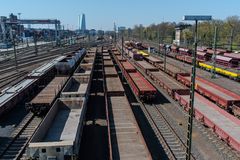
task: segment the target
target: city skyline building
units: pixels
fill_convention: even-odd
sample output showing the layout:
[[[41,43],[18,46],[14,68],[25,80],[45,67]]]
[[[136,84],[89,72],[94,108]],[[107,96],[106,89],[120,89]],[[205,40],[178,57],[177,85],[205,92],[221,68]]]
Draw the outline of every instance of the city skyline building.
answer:
[[[83,15],[82,13],[80,17],[79,15],[79,29],[83,34],[86,30],[86,22],[85,15],[83,12]]]

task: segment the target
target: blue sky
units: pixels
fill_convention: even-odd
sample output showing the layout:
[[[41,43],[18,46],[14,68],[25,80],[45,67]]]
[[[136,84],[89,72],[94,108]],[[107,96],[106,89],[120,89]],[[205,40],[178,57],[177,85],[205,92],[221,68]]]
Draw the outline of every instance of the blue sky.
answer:
[[[240,15],[240,0],[170,0],[100,0],[31,0],[0,0],[0,15],[7,16],[11,13],[22,13],[21,18],[27,18],[25,19],[55,18],[60,19],[63,25],[76,29],[78,25],[78,15],[85,12],[87,27],[89,29],[93,28],[107,30],[113,30],[113,21],[119,26],[133,27],[136,24],[140,24],[147,25],[164,21],[174,21],[179,22],[182,20],[182,16],[188,14],[202,14],[211,15],[217,19],[224,19],[228,16],[235,15]]]

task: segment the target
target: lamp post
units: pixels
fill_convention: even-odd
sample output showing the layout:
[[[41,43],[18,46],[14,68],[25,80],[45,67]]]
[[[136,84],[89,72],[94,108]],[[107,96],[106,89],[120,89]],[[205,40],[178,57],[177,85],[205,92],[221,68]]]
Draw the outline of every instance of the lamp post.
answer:
[[[158,29],[158,40],[159,52],[159,57],[160,55],[160,26]]]
[[[215,27],[214,40],[213,49],[214,47],[214,52],[212,57],[213,63],[213,68],[211,69],[212,77],[212,78],[216,78],[216,74],[215,70],[216,64],[216,53],[217,39],[217,31],[218,29],[216,25]]]
[[[22,49],[24,46],[23,45],[22,34],[20,26],[19,29],[19,36],[20,34],[22,45]],[[17,13],[19,17],[18,20],[19,24],[21,24],[21,20],[20,22],[21,17],[21,13]]]
[[[35,54],[37,55],[38,54],[37,41],[37,34],[35,30],[34,32],[34,42]]]
[[[123,50],[124,44],[124,38],[122,33],[122,38],[121,43],[122,41],[121,46],[122,59],[123,61],[124,52],[124,48]],[[123,70],[121,68],[121,72],[122,82],[123,80]]]
[[[12,41],[14,53],[15,66],[17,71],[18,71],[18,67],[17,56],[16,40],[16,36],[15,38],[16,34],[12,29],[11,27],[10,29],[11,39]]]
[[[193,21],[195,22],[194,39],[194,52],[192,58],[192,69],[191,78],[190,95],[190,103],[189,101],[190,107],[188,121],[187,141],[186,158],[186,160],[190,160],[191,158],[191,152],[192,136],[192,132],[193,118],[194,100],[195,85],[196,69],[196,61],[197,43],[197,29],[198,21],[205,21],[210,20],[213,18],[210,16],[205,16],[199,15],[195,16],[191,15],[188,15],[183,17],[183,20],[189,21]]]
[[[13,43],[14,55],[15,59],[14,57],[15,61],[15,65],[17,71],[18,70],[18,66],[17,57],[16,42],[16,40],[14,37],[12,41]]]
[[[164,48],[164,72],[166,72],[166,59],[167,49],[167,45],[165,45]]]

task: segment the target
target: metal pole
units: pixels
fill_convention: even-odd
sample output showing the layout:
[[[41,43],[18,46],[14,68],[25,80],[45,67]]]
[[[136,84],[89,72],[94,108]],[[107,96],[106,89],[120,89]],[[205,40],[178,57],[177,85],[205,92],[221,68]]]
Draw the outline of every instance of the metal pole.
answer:
[[[34,40],[35,52],[36,56],[38,51],[37,46],[37,36],[35,32],[34,35]]]
[[[27,47],[29,47],[28,38],[26,39],[27,45]]]
[[[192,135],[193,118],[194,108],[194,98],[195,86],[196,68],[196,61],[197,43],[197,26],[198,22],[199,21],[195,20],[195,29],[194,40],[195,38],[194,45],[194,51],[192,59],[192,71],[191,78],[190,95],[190,107],[188,121],[187,141],[186,158],[186,160],[190,160],[191,159]]]
[[[166,58],[167,46],[165,46],[164,57],[164,70],[166,73]]]
[[[17,55],[16,44],[15,42],[15,38],[13,38],[13,43],[14,53],[15,61],[16,71],[18,68]]]
[[[160,56],[160,49],[161,51],[160,44],[160,40],[158,43],[158,47],[159,53],[158,51],[158,56]]]
[[[213,57],[212,56],[213,63],[213,67],[211,71],[212,71],[212,78],[215,78],[216,76],[215,68],[216,64],[216,47],[217,43],[216,45],[217,41],[217,28],[218,30],[217,26],[215,26],[214,41],[214,47],[213,45],[214,50]]]
[[[123,58],[123,54],[124,56],[123,51],[123,39],[124,41],[123,36],[122,34],[122,60]]]
[[[123,59],[124,54],[123,51],[123,40],[124,42],[123,33],[122,35],[122,61]],[[122,81],[123,79],[123,71],[122,73]]]
[[[58,36],[58,25],[56,21],[55,24],[55,35],[56,47],[58,44],[58,40],[57,42]]]
[[[158,33],[158,40],[159,52],[159,57],[160,55],[160,28],[159,26]]]
[[[234,29],[232,27],[231,31],[230,42],[230,51],[232,51],[232,47],[233,39],[233,35]]]
[[[115,29],[114,33],[114,37],[115,45],[117,44],[117,34]]]

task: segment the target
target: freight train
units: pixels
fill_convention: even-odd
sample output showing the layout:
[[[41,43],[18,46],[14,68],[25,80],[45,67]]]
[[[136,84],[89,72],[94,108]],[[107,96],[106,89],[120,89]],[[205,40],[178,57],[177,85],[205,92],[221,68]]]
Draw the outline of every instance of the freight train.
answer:
[[[207,81],[198,77],[196,79],[196,89],[194,107],[194,112],[195,118],[210,128],[223,140],[236,150],[240,152],[240,141],[238,136],[240,132],[239,130],[240,120],[235,117],[218,106],[220,106],[227,110],[235,106],[235,109],[239,112],[240,96],[233,93]],[[141,63],[136,61],[138,68],[136,69],[144,71],[155,83],[161,87],[174,99],[182,106],[185,111],[189,111],[190,107],[189,104],[190,94],[189,89],[190,81],[190,77],[189,73],[184,72],[173,67],[169,65],[166,70],[159,64],[163,64],[161,62],[157,62],[154,57],[148,59],[149,64]],[[159,69],[158,72],[155,67]]]
[[[103,58],[104,59],[103,64],[104,77],[106,84],[104,88],[106,92],[105,96],[106,104],[106,112],[109,118],[108,122],[109,140],[109,149],[111,154],[109,159],[137,159],[148,160],[152,159],[149,152],[143,137],[139,128],[136,121],[130,105],[124,91],[122,83],[116,70],[115,65],[109,65],[113,63],[113,59],[108,59],[104,58],[109,56],[109,53],[103,53]],[[120,62],[127,63],[130,68],[131,66],[127,61],[122,61]],[[134,71],[134,67],[129,70]],[[131,150],[131,153],[128,151]],[[111,57],[115,57],[110,55]],[[124,141],[121,140],[124,139]],[[133,139],[134,136],[134,141]]]
[[[240,73],[235,72],[226,70],[221,68],[217,67],[214,68],[212,65],[204,63],[205,62],[199,62],[198,65],[200,68],[210,71],[215,70],[215,72],[221,75],[223,75],[232,79],[237,80],[239,81],[240,79]]]
[[[88,63],[87,68],[86,67],[86,63],[82,63],[78,65],[76,70],[72,73],[62,89],[59,93],[59,98],[57,97],[48,109],[49,110],[41,123],[30,140],[26,148],[26,158],[29,159],[42,159],[40,160],[57,159],[61,160],[70,159],[75,160],[79,158],[79,151],[82,137],[83,127],[85,122],[85,118],[87,107],[88,98],[90,90],[91,84],[92,70],[95,60]],[[91,58],[95,59],[95,54],[87,54],[87,58]]]
[[[77,65],[81,59],[85,56],[86,52],[85,48],[70,54],[68,54],[55,63],[52,67],[56,69],[56,74],[52,77],[55,77],[42,91],[29,102],[26,103],[26,109],[34,113],[34,114],[41,115],[41,114],[45,115],[45,114],[50,108],[53,104],[69,78],[69,74],[70,76],[77,67]],[[53,75],[53,74],[51,70],[46,73],[49,75]],[[31,74],[31,77],[33,77],[33,74]],[[45,75],[40,75],[42,76],[46,75],[44,74]]]
[[[157,91],[155,87],[147,80],[144,77],[129,61],[121,56],[119,56],[117,52],[114,55],[115,51],[113,54],[113,56],[116,62],[119,66],[122,71],[122,73],[125,78],[128,82],[132,90],[137,97],[141,100],[146,102],[150,102],[155,98]]]
[[[198,48],[197,55],[196,53],[197,58],[196,62],[198,67],[208,71],[215,71],[215,74],[216,73],[237,81],[240,81],[240,73],[236,70],[239,70],[240,60],[240,54],[230,53],[227,50],[219,49],[216,50],[216,66],[214,70],[214,68],[211,61],[214,51],[210,48]],[[164,53],[166,48],[168,50],[167,55],[169,57],[182,61],[186,63],[192,64],[192,58],[193,50],[186,48],[180,47],[173,45],[171,45],[159,44],[160,52]],[[138,49],[138,51],[134,53],[138,54],[135,59],[137,60],[141,60],[142,58],[140,57],[147,57],[150,55],[145,51],[147,48],[147,46],[139,42],[131,41],[127,41],[123,44],[128,50],[137,49]]]
[[[197,77],[197,84],[196,91],[205,96],[229,112],[234,114],[236,117],[240,117],[240,102],[239,104],[240,97],[234,93],[230,91],[225,89],[199,77]],[[148,56],[150,57],[144,57],[145,60],[157,68],[163,71],[175,79],[179,81],[185,85],[189,87],[190,81],[190,73],[189,73],[184,70],[180,69],[180,68],[168,63],[166,63],[166,69],[162,60],[153,56]],[[146,65],[144,65],[140,66],[139,64],[144,62],[141,62],[135,61],[136,65],[137,65],[141,68],[146,68],[151,70],[153,68]],[[190,54],[189,50],[184,50],[187,52],[184,54]],[[204,81],[203,83],[202,85],[202,81]],[[200,61],[199,64],[201,64]]]
[[[37,91],[39,87],[38,86],[46,85],[55,75],[56,74],[56,70],[54,66],[60,61],[66,57],[64,56],[60,56],[34,70],[30,73],[29,73],[27,77],[18,83],[1,91],[0,96],[0,116],[1,116],[11,110],[17,103],[22,102],[22,97],[27,97],[29,98],[33,96],[34,92],[32,92],[34,89],[35,93]]]
[[[211,61],[214,51],[211,49],[198,49],[197,54],[196,52],[197,62],[197,66],[203,69],[210,71],[215,70],[215,72],[219,74],[238,81],[240,80],[240,73],[237,72],[238,67],[240,63],[240,53],[237,57],[236,55],[232,56],[233,53],[224,53],[228,51],[226,50],[218,49],[216,52],[216,63],[217,67],[214,68]],[[177,47],[173,45],[171,47],[171,52],[168,53],[167,56],[174,58],[187,63],[192,64],[192,55],[193,51],[190,50],[185,48]],[[227,67],[229,69],[223,69]]]

